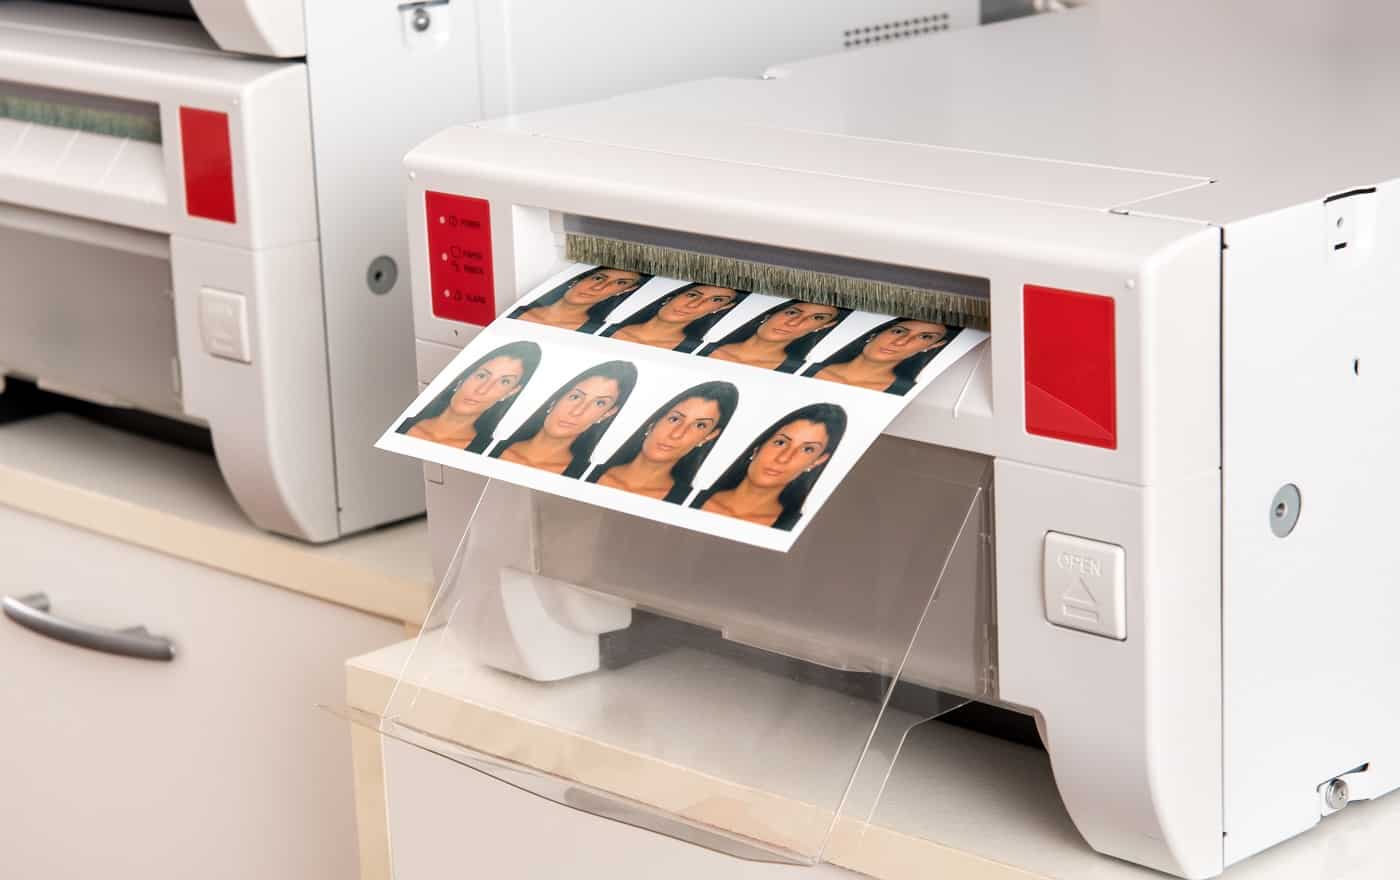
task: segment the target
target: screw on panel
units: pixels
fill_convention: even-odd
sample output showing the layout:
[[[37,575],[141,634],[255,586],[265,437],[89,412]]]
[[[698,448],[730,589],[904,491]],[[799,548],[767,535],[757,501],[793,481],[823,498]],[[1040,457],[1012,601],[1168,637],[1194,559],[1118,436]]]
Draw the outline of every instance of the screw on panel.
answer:
[[[411,19],[411,24],[415,31],[420,32],[424,32],[430,28],[432,21],[430,13],[425,9],[420,7],[414,10]]]
[[[398,274],[396,262],[390,257],[386,255],[382,255],[372,260],[366,272],[366,282],[371,292],[382,295],[388,293],[396,283]]]
[[[1270,507],[1270,530],[1279,538],[1287,537],[1295,528],[1301,512],[1301,493],[1297,486],[1291,483],[1283,486],[1275,494]]]
[[[1333,779],[1326,786],[1324,793],[1324,800],[1328,808],[1335,811],[1340,810],[1347,806],[1349,802],[1349,786],[1343,779]]]

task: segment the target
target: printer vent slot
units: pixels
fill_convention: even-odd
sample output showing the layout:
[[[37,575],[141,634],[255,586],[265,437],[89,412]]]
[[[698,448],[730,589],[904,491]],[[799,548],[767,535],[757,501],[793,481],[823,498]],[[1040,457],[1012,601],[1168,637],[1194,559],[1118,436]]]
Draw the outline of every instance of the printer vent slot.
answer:
[[[940,12],[911,18],[887,21],[850,28],[843,31],[843,44],[845,48],[853,48],[948,30],[950,26],[950,18],[948,12]]]
[[[28,123],[157,144],[162,142],[159,108],[156,104],[0,80],[0,117]]]

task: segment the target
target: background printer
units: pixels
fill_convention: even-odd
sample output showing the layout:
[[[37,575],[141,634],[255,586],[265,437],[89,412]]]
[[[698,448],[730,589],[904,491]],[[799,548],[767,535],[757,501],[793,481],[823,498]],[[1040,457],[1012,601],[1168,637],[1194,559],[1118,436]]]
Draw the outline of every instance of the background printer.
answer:
[[[1390,107],[1400,63],[1384,37],[1400,26],[1400,12],[1385,4],[1349,4],[1345,16],[1321,7],[1119,0],[1080,10],[911,42],[779,67],[760,80],[713,80],[443,132],[411,152],[408,207],[420,380],[431,379],[474,332],[436,293],[466,283],[439,260],[445,214],[488,215],[496,311],[573,259],[732,285],[758,260],[792,283],[780,295],[823,295],[801,275],[808,266],[861,278],[908,271],[982,282],[993,338],[914,401],[780,567],[758,552],[717,542],[705,563],[722,577],[658,576],[658,555],[689,561],[695,548],[637,518],[570,508],[541,495],[519,517],[534,539],[478,512],[483,538],[461,537],[482,481],[452,470],[431,473],[428,489],[436,567],[449,575],[433,620],[488,661],[520,673],[554,649],[549,619],[621,619],[598,596],[740,636],[743,644],[837,668],[899,668],[863,637],[889,584],[851,577],[848,548],[870,547],[896,571],[928,549],[918,530],[946,535],[947,509],[965,509],[981,541],[959,542],[905,673],[914,682],[1035,715],[1067,810],[1094,849],[1183,877],[1203,878],[1300,832],[1349,803],[1400,787],[1400,611],[1384,492],[1397,483],[1400,382],[1391,336],[1400,316],[1400,121]],[[539,628],[513,628],[487,600],[507,582],[459,553],[515,541],[540,594]],[[863,481],[902,499],[915,530],[873,534],[843,493]],[[916,472],[977,490],[937,500],[908,488]],[[938,566],[909,565],[905,594],[926,597]],[[796,608],[765,629],[755,611]],[[850,525],[835,552],[823,525]],[[917,296],[897,311],[917,316]]]
[[[450,0],[109,0],[81,5],[14,0],[0,4],[0,376],[21,377],[65,395],[208,427],[222,473],[243,510],[262,528],[319,542],[422,512],[421,478],[414,465],[370,447],[414,377],[401,205],[401,156],[412,145],[444,125],[723,71],[756,70],[771,61],[978,23],[978,3],[886,0],[854,12],[841,4],[761,3],[680,4],[665,10],[624,0],[585,4]]]

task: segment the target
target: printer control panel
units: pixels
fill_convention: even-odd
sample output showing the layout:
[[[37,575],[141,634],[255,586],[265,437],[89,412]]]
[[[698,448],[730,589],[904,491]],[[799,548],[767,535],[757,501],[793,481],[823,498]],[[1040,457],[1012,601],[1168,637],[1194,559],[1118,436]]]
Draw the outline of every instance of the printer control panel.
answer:
[[[432,310],[434,316],[485,327],[496,318],[496,309],[492,265],[489,202],[481,199],[430,191],[425,194],[428,249],[432,287]]]

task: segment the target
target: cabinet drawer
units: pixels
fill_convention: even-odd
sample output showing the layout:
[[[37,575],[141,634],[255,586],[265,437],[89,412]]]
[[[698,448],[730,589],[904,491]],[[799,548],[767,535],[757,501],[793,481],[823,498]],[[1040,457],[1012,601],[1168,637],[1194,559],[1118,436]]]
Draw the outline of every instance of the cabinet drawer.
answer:
[[[168,663],[118,657],[52,641],[0,617],[0,848],[6,877],[185,877],[275,880],[340,880],[357,875],[350,753],[345,724],[315,709],[316,702],[336,703],[343,690],[343,659],[402,638],[399,624],[0,507],[0,594],[15,596],[43,592],[59,617],[114,629],[138,625],[175,640],[176,658]]]

